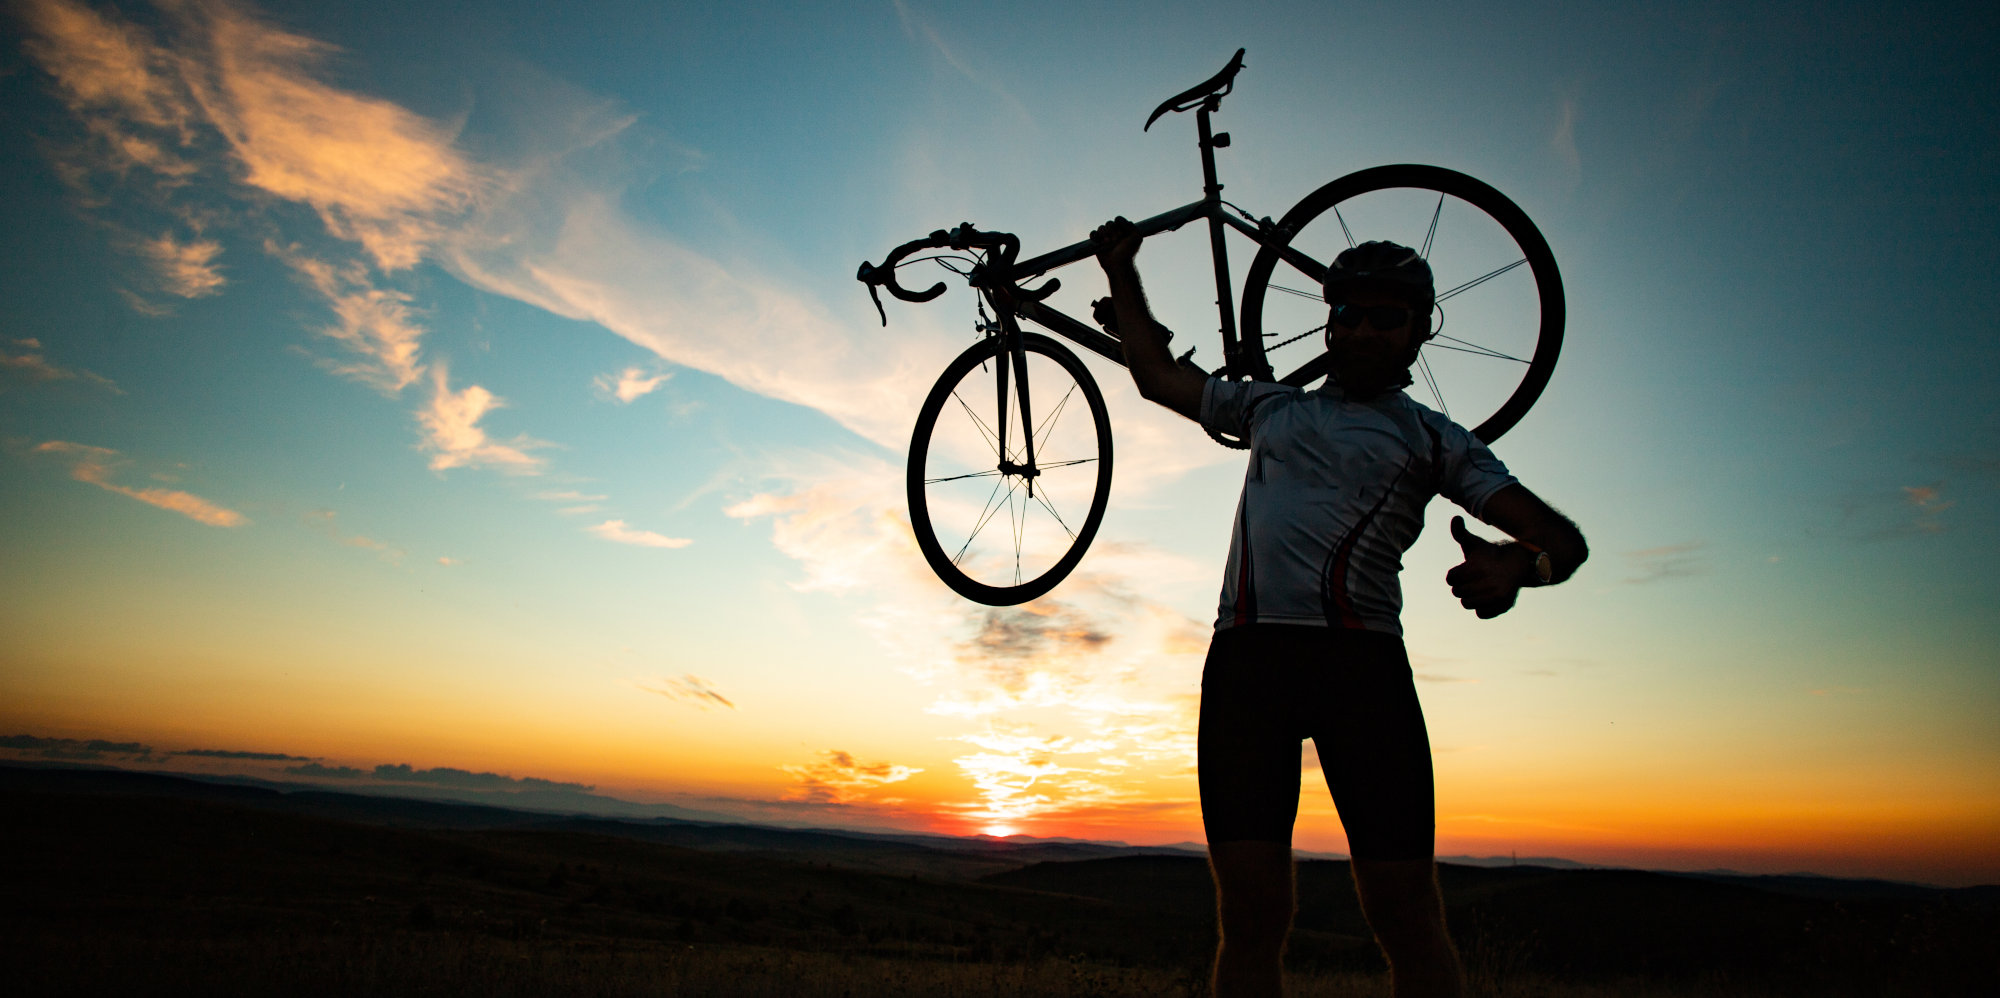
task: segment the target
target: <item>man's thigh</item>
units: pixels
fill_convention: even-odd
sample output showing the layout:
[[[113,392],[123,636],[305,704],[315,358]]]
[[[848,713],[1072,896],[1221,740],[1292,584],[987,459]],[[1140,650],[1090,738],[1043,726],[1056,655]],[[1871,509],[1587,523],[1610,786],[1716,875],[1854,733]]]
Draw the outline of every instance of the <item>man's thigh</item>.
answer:
[[[1427,732],[1408,661],[1399,638],[1363,631],[1342,641],[1341,665],[1325,674],[1327,688],[1316,695],[1311,731],[1325,777],[1348,836],[1350,853],[1358,860],[1430,860],[1434,851],[1434,781]]]
[[[1296,649],[1266,626],[1252,626],[1220,630],[1213,640],[1204,669],[1198,738],[1198,771],[1203,819],[1208,843],[1261,842],[1289,846],[1298,801],[1299,755],[1303,735],[1294,710],[1298,701]]]

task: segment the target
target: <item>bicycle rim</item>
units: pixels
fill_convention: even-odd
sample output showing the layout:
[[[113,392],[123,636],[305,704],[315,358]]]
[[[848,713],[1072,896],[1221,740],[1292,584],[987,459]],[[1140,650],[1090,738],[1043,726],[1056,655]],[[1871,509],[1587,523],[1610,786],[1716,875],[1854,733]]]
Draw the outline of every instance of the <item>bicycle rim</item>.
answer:
[[[1305,383],[1291,372],[1325,373],[1324,330],[1329,310],[1319,291],[1325,268],[1341,250],[1364,241],[1387,240],[1418,248],[1432,264],[1439,301],[1432,323],[1438,335],[1424,346],[1412,371],[1411,397],[1446,414],[1490,444],[1518,423],[1545,389],[1560,351],[1566,321],[1562,281],[1552,252],[1528,216],[1495,189],[1462,173],[1433,166],[1395,165],[1359,171],[1320,187],[1288,212],[1277,228],[1286,242],[1261,248],[1245,277],[1241,323],[1245,342],[1265,345],[1274,368],[1290,383]],[[1313,265],[1283,258],[1284,247],[1303,253]]]
[[[993,606],[1021,604],[1047,593],[1075,568],[1095,535],[1107,503],[1112,470],[1112,449],[1108,415],[1098,386],[1075,355],[1048,337],[1024,333],[1030,419],[1034,427],[1034,475],[1003,470],[1001,460],[1024,466],[1028,460],[1022,432],[1020,379],[1009,377],[1007,448],[1003,456],[998,445],[999,396],[993,367],[1000,358],[1000,339],[987,338],[961,354],[940,377],[920,412],[908,455],[907,488],[912,528],[927,561],[942,581],[967,599]]]

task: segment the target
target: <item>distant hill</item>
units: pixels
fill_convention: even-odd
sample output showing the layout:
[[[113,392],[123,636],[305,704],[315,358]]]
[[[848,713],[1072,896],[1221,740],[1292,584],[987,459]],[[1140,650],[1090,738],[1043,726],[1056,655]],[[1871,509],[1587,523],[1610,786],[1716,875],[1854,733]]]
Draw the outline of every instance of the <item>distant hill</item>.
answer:
[[[399,827],[470,830],[504,828],[562,830],[629,838],[702,851],[744,853],[831,863],[854,869],[971,878],[1032,863],[1132,855],[1206,856],[1200,848],[1135,846],[1066,839],[970,837],[774,827],[730,821],[670,817],[612,818],[581,811],[552,811],[391,795],[336,792],[308,784],[282,784],[243,778],[210,780],[96,767],[0,767],[0,788],[75,794],[150,796],[219,801],[296,814]]]
[[[926,966],[1073,960],[1198,987],[1214,939],[1212,889],[1200,854],[1084,843],[873,835],[659,819],[631,821],[306,790],[220,784],[121,771],[0,768],[0,850],[17,860],[0,883],[0,925],[13,993],[411,993],[445,966],[467,968],[437,986],[468,995],[520,989],[504,968],[539,960],[559,994],[579,954],[641,953],[665,967],[687,950],[745,952],[746,966],[774,966],[772,953],[812,953]],[[1470,966],[1487,981],[1611,981],[1679,982],[1707,993],[1836,996],[1998,994],[2000,981],[1991,944],[2000,934],[2000,905],[1992,889],[1946,890],[1875,882],[1444,864],[1440,874],[1454,932]],[[1371,973],[1381,968],[1342,861],[1308,860],[1299,864],[1300,906],[1288,961],[1299,974]]]

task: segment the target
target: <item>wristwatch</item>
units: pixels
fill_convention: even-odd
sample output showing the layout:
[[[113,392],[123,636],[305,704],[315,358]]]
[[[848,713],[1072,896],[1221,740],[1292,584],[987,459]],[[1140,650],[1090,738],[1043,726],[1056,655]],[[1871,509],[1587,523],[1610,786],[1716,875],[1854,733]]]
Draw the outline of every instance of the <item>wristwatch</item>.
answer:
[[[1552,560],[1547,552],[1537,546],[1524,541],[1515,542],[1527,550],[1534,553],[1532,568],[1535,579],[1533,585],[1542,586],[1550,584],[1552,580],[1553,570]]]

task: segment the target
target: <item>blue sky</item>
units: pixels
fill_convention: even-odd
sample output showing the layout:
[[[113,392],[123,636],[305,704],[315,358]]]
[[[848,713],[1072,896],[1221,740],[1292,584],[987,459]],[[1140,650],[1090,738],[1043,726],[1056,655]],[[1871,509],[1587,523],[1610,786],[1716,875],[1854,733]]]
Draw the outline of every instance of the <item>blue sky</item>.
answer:
[[[25,733],[264,748],[347,762],[469,766],[856,821],[1170,839],[1197,836],[1189,774],[1193,693],[1241,462],[1135,396],[1114,366],[1092,362],[1112,405],[1120,476],[1099,548],[1038,613],[988,614],[938,587],[900,533],[902,446],[928,381],[971,339],[969,293],[875,317],[853,269],[906,239],[965,220],[1017,232],[1032,250],[1075,240],[1112,214],[1147,215],[1198,196],[1190,121],[1138,128],[1153,106],[1246,48],[1248,65],[1219,116],[1226,197],[1271,216],[1334,176],[1385,162],[1438,163],[1490,181],[1530,212],[1564,268],[1569,336],[1549,393],[1497,449],[1521,478],[1583,525],[1595,557],[1574,582],[1481,623],[1448,600],[1446,503],[1407,560],[1405,619],[1439,756],[1441,849],[1547,849],[1662,864],[1800,866],[1959,880],[2000,877],[1993,513],[2000,482],[2000,351],[1989,334],[1999,146],[1992,13],[1967,8],[1507,5],[1040,6],[871,6],[119,4],[22,3],[5,54],[0,247],[0,577],[5,721]],[[1160,316],[1200,342],[1212,311],[1199,235],[1149,245],[1140,259]],[[1300,828],[1303,845],[1340,848],[1323,798]],[[998,627],[1037,636],[1016,654],[980,642]],[[106,38],[147,72],[107,77]]]

